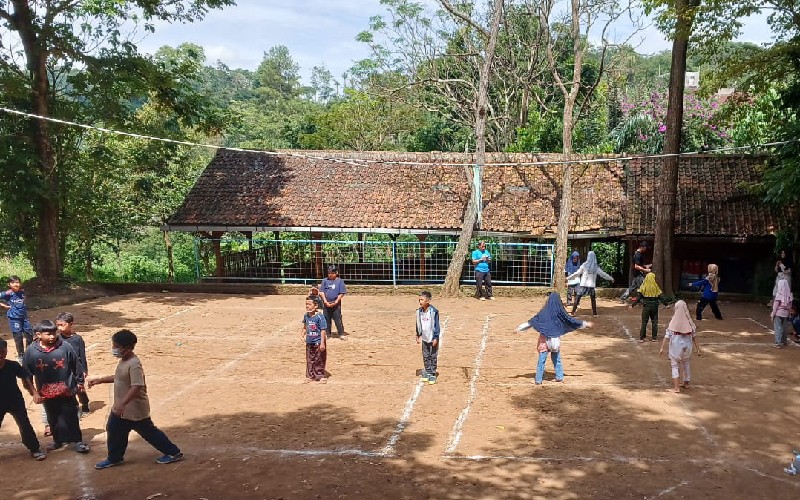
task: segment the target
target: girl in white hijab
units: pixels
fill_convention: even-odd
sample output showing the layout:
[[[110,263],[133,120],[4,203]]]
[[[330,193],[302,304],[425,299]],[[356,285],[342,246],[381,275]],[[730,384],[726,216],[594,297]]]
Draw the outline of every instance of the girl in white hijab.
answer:
[[[659,355],[663,355],[665,348],[669,342],[668,355],[671,364],[673,387],[670,391],[680,393],[681,387],[688,389],[690,385],[690,366],[689,362],[693,348],[697,350],[698,355],[703,355],[695,339],[696,327],[692,319],[685,301],[680,300],[675,303],[673,316],[667,328],[660,350]],[[680,384],[680,372],[683,372],[683,385]]]

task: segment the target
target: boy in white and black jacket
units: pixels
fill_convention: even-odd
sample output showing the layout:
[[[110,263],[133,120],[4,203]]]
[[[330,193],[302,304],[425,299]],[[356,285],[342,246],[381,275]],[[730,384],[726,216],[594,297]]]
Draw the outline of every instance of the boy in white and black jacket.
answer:
[[[420,307],[416,312],[416,338],[417,344],[422,343],[422,354],[424,366],[422,379],[430,384],[436,384],[440,332],[439,315],[439,311],[433,306],[430,303],[432,296],[429,291],[422,291],[419,296],[419,301]]]

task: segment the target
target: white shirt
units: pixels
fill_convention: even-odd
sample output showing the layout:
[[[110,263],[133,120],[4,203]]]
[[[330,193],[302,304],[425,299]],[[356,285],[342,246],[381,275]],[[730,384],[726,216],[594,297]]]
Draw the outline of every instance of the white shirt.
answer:
[[[430,343],[433,339],[433,333],[432,316],[431,309],[429,308],[425,311],[420,311],[421,331],[421,339],[425,342]]]

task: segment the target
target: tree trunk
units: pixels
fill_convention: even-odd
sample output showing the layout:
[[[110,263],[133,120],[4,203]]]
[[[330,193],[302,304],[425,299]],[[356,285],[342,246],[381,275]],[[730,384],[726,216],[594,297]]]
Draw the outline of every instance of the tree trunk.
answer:
[[[675,36],[673,43],[666,122],[666,131],[663,152],[667,154],[679,154],[681,149],[682,123],[687,51],[696,9],[700,5],[700,0],[676,0],[675,7],[677,19]],[[661,283],[664,294],[670,296],[674,295],[672,260],[674,244],[673,240],[678,176],[679,156],[669,156],[664,159],[662,171],[659,178],[659,187],[657,200],[652,270]]]
[[[582,61],[586,48],[580,32],[580,0],[572,0],[571,23],[571,35],[573,39],[573,56],[572,79],[569,89],[557,78],[564,97],[564,104],[562,118],[563,123],[562,134],[563,152],[566,160],[570,160],[573,152],[573,133],[575,124],[574,111],[575,105],[581,85],[582,67]],[[567,163],[564,167],[561,190],[561,197],[556,239],[553,285],[562,296],[566,290],[564,275],[567,253],[569,226],[572,209],[572,188],[571,183],[572,165]],[[551,66],[554,76],[558,77],[557,70],[551,57]]]
[[[475,162],[478,168],[475,174],[481,176],[485,164],[486,128],[488,109],[488,92],[490,76],[504,4],[504,0],[494,0],[490,30],[480,74],[479,91],[476,106],[476,116],[475,127],[476,147]],[[472,237],[477,217],[478,208],[477,203],[481,203],[480,194],[472,192],[466,210],[459,239],[449,265],[443,289],[443,296],[448,297],[458,296],[460,292],[460,280],[464,263]],[[471,193],[474,189],[474,181],[472,184]]]
[[[61,262],[59,248],[59,206],[57,194],[58,180],[49,127],[49,123],[43,120],[35,120],[33,124],[35,150],[38,157],[38,173],[42,184],[41,189],[34,202],[38,206],[39,216],[34,263],[41,287],[46,289],[55,287],[61,271]],[[31,78],[31,102],[33,112],[40,116],[49,117],[49,84],[47,68],[48,51],[37,38],[37,28],[34,24],[34,16],[27,1],[13,0],[14,20],[26,57],[27,68]]]

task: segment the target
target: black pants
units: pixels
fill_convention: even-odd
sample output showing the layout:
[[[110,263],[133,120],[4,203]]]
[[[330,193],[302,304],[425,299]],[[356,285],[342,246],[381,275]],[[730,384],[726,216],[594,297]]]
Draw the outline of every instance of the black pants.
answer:
[[[23,330],[25,331],[12,332],[12,334],[17,352],[18,357],[22,357],[26,349],[33,341],[33,336],[32,331],[28,330]]]
[[[77,398],[80,404],[80,410],[83,412],[89,412],[90,410],[89,404],[89,400],[88,396],[85,391],[77,393]]]
[[[82,442],[82,435],[79,423],[78,408],[78,404],[74,395],[43,400],[43,405],[47,415],[48,423],[51,429],[53,439],[55,443],[73,443]]]
[[[629,287],[623,294],[621,297],[623,300],[628,298],[631,294],[635,294],[638,289],[642,285],[644,281],[644,275],[638,275],[640,276],[635,276]]]
[[[128,445],[130,431],[135,431],[147,442],[163,454],[173,456],[181,453],[179,448],[169,440],[165,433],[156,427],[150,418],[135,421],[122,418],[111,412],[107,424],[107,441],[108,455],[107,459],[111,462],[118,462],[122,461]]]
[[[642,319],[640,334],[640,339],[646,339],[647,322],[652,320],[652,340],[657,338],[658,319],[659,303],[651,304],[644,303],[641,317]]]
[[[431,375],[436,375],[438,366],[438,357],[439,343],[434,347],[432,342],[429,343],[422,340],[422,354],[424,366],[424,373]]]
[[[706,306],[709,304],[716,319],[723,319],[719,307],[718,307],[716,299],[709,299],[701,298],[697,306],[696,311],[696,319],[701,321],[702,317],[702,313]]]
[[[478,298],[483,297],[489,298],[493,296],[492,291],[491,272],[481,272],[476,270],[475,272],[476,290]]]
[[[574,314],[576,311],[580,302],[581,298],[586,295],[589,295],[591,303],[592,311],[593,315],[597,315],[596,299],[595,292],[595,288],[583,287],[579,287],[578,292],[575,297],[573,307],[571,312]]]
[[[24,446],[32,453],[40,450],[40,445],[27,414],[27,411],[24,400],[20,398],[18,401],[12,401],[4,402],[0,408],[0,427],[6,414],[11,414],[17,424]]]
[[[341,309],[341,304],[337,304],[336,306],[332,307],[324,307],[324,314],[328,328],[329,333],[333,335],[332,320],[336,324],[337,334],[341,335],[345,335],[343,324]]]

